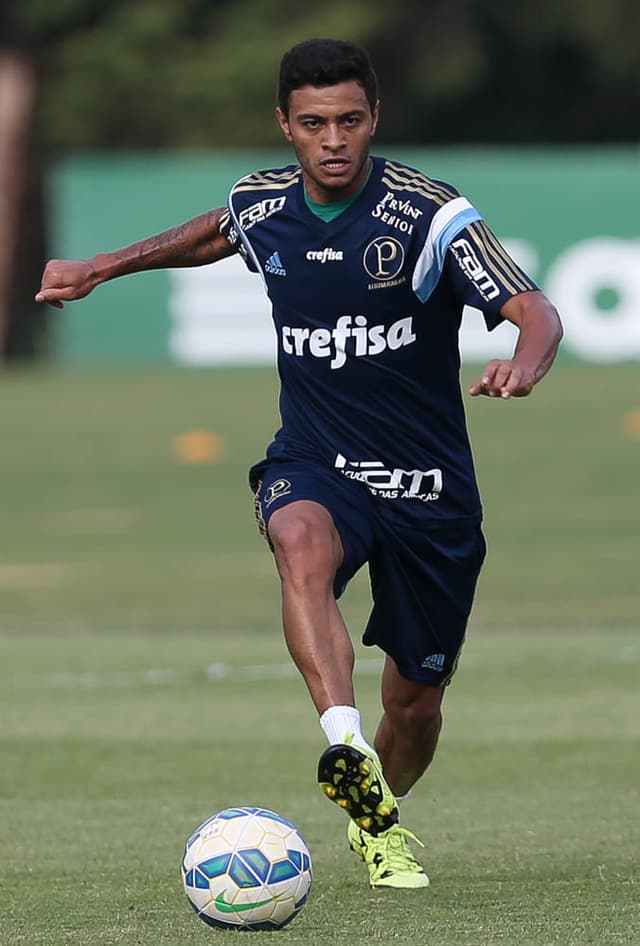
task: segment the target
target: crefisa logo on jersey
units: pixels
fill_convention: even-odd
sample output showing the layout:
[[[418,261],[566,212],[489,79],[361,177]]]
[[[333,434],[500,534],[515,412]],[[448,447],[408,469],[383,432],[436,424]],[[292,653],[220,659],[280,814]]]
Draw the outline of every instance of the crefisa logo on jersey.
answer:
[[[396,278],[400,272],[404,263],[405,253],[402,243],[394,237],[382,236],[370,241],[365,250],[363,256],[363,264],[366,271],[375,281],[367,287],[373,289],[395,286],[405,282],[406,277]]]
[[[336,250],[330,247],[325,247],[320,250],[310,250],[306,252],[306,260],[312,262],[318,262],[322,264],[329,262],[342,262],[344,259],[344,251],[340,250]]]
[[[349,460],[338,452],[333,466],[347,478],[364,483],[373,495],[386,499],[407,499],[431,502],[439,499],[443,486],[442,470],[435,468],[427,471],[419,470],[406,470],[399,468],[388,469],[381,461],[369,460]]]
[[[382,324],[370,326],[365,315],[338,317],[335,328],[317,328],[312,330],[300,327],[282,326],[281,333],[282,347],[285,354],[300,357],[308,355],[314,358],[330,358],[329,367],[333,369],[341,368],[346,362],[348,356],[362,357],[378,355],[388,350],[395,350],[413,344],[417,337],[413,330],[413,317],[402,318],[388,326]]]

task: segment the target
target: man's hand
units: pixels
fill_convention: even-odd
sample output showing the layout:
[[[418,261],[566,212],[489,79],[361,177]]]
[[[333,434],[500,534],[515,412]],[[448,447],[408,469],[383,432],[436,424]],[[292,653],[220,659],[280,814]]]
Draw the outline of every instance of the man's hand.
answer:
[[[501,308],[501,315],[520,329],[513,359],[494,359],[488,363],[480,380],[471,386],[470,393],[473,397],[481,395],[506,399],[528,396],[537,382],[547,373],[555,357],[562,335],[562,326],[556,309],[539,290],[522,292],[511,297]]]
[[[85,260],[52,260],[47,263],[43,274],[41,288],[34,298],[38,302],[46,302],[61,310],[64,302],[85,298],[100,282],[95,270],[91,263]]]
[[[536,379],[533,371],[527,370],[513,360],[506,360],[494,359],[487,364],[481,379],[472,385],[469,393],[474,396],[482,395],[507,399],[511,397],[524,397],[531,393]]]

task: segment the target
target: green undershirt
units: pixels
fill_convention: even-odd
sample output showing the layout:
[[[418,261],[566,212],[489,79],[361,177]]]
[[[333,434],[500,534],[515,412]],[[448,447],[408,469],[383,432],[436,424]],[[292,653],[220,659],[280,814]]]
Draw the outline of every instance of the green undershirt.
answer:
[[[372,171],[373,166],[371,162],[366,179],[362,186],[353,194],[339,201],[328,203],[319,203],[310,198],[305,187],[304,192],[305,203],[312,213],[325,222],[331,222],[347,209],[360,195],[366,186]]]

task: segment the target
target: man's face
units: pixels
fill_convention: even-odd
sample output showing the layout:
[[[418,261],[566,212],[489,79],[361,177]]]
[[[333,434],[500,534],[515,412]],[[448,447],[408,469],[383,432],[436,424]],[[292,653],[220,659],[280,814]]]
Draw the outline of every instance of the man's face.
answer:
[[[378,103],[372,112],[363,88],[355,79],[326,87],[304,86],[291,92],[289,99],[289,112],[287,117],[278,107],[277,117],[286,139],[292,143],[302,170],[308,194],[314,201],[326,203],[344,198],[355,192],[365,181],[368,171],[369,145],[377,124],[379,108]]]

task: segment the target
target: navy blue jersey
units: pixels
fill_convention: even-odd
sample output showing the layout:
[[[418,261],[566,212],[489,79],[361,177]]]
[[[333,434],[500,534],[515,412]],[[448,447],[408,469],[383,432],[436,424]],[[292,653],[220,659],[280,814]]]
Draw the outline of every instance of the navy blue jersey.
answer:
[[[537,288],[505,252],[472,205],[453,188],[404,165],[375,156],[369,180],[357,199],[331,223],[321,220],[306,206],[301,170],[296,166],[253,173],[233,186],[219,229],[243,256],[250,270],[261,274],[272,305],[277,336],[281,426],[267,452],[269,458],[311,459],[362,485],[395,515],[420,512],[421,528],[480,519],[481,510],[460,392],[458,335],[464,303],[482,309],[489,330],[501,322],[500,308],[514,293]]]

